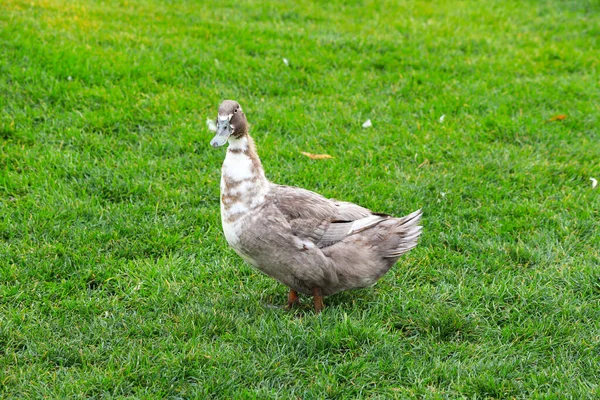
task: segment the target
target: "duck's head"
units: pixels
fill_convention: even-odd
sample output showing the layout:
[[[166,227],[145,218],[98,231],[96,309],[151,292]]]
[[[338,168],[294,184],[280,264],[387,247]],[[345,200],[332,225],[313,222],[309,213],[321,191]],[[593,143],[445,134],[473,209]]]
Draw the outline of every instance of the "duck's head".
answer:
[[[220,104],[216,123],[217,129],[216,134],[210,143],[214,148],[219,147],[224,145],[230,136],[237,138],[240,138],[247,133],[248,126],[246,117],[242,110],[242,109],[238,102],[231,100],[225,100]]]

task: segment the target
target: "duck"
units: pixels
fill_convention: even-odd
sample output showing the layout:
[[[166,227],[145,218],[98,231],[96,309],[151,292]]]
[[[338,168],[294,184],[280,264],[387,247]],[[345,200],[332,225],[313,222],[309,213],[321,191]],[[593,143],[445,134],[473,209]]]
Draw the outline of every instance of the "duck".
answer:
[[[367,287],[374,284],[406,253],[417,246],[422,230],[420,223],[422,212],[418,210],[400,218],[375,212],[353,203],[331,199],[302,188],[276,184],[267,179],[253,139],[249,134],[249,124],[240,104],[233,100],[225,100],[219,105],[217,118],[213,126],[214,136],[210,143],[215,148],[228,145],[221,171],[220,192],[220,207],[223,232],[228,245],[246,262],[289,288],[286,308],[290,309],[299,304],[299,293],[312,297],[316,315],[324,309],[323,297],[347,290]]]

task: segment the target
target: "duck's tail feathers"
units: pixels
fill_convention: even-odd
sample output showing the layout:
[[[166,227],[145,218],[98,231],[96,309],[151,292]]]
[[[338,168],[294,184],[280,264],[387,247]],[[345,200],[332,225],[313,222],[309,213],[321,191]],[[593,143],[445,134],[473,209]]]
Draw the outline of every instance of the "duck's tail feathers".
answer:
[[[422,232],[422,226],[419,225],[422,214],[421,209],[401,218],[393,218],[383,223],[394,221],[394,225],[390,227],[390,233],[386,240],[384,240],[386,247],[383,257],[390,259],[398,259],[399,257],[417,246],[419,237]]]

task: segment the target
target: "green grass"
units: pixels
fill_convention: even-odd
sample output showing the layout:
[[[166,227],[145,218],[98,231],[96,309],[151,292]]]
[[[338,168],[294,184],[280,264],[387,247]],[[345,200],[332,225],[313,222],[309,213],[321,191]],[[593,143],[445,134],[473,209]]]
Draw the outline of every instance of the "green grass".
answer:
[[[247,2],[7,0],[0,7],[0,397],[273,398],[600,398],[600,188],[592,189],[590,176],[600,180],[600,5],[595,1],[293,2]],[[287,289],[249,267],[227,247],[219,222],[219,178],[224,151],[211,149],[205,122],[225,97],[239,100],[248,116],[268,177],[275,182],[303,187],[398,216],[423,207],[425,228],[421,243],[374,287],[329,297],[325,312],[315,317],[308,297],[294,313],[282,310]],[[299,152],[331,153],[333,160],[309,160]],[[374,122],[371,130],[360,127],[368,117]],[[562,113],[566,120],[549,121]]]

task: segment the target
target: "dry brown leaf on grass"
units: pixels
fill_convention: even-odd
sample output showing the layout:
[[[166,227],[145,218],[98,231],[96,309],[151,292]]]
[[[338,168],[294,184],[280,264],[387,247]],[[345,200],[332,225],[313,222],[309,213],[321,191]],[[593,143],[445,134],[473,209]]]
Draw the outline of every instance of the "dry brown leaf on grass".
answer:
[[[561,121],[567,118],[567,115],[562,114],[554,116],[548,120],[549,122],[560,121]]]
[[[334,158],[330,155],[326,154],[314,154],[306,152],[302,152],[300,153],[312,159],[329,159]]]

